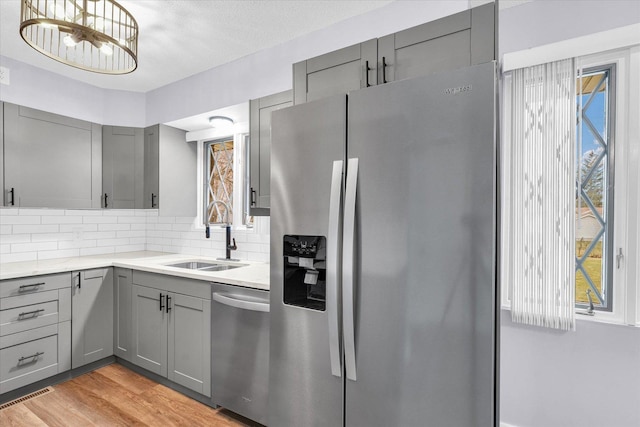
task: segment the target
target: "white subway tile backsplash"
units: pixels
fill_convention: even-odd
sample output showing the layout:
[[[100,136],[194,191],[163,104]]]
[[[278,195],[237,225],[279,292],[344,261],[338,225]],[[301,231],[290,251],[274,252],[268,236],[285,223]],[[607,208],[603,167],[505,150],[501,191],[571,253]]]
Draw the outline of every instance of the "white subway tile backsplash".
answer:
[[[125,245],[129,244],[129,239],[125,238],[120,239],[116,238],[114,239],[105,239],[97,240],[97,246],[112,246],[117,247],[115,246]]]
[[[60,232],[93,232],[98,231],[98,224],[84,224],[78,223],[76,224],[66,224],[60,225]]]
[[[58,242],[38,242],[36,243],[21,243],[11,244],[11,253],[28,252],[35,252],[51,250],[58,250]]]
[[[57,224],[39,225],[13,225],[13,234],[22,234],[43,233],[53,233],[59,231],[59,227]]]
[[[41,242],[62,241],[74,240],[74,233],[38,233],[31,235],[31,242]]]
[[[160,217],[157,210],[126,210],[120,209],[100,210],[14,209],[0,209],[0,244],[1,262],[5,262],[103,254],[144,250],[171,252],[210,257],[225,257],[225,227],[212,227],[210,239],[206,239],[204,229],[193,217]],[[236,239],[239,249],[232,252],[233,258],[269,262],[269,220],[261,217],[256,219],[255,228],[232,230],[232,237]]]
[[[95,247],[91,248],[81,248],[80,251],[80,256],[100,255],[107,254],[111,254],[115,253],[115,248],[113,247]]]
[[[39,251],[37,254],[39,260],[72,257],[76,257],[80,255],[79,249],[68,249],[66,250],[44,251]]]
[[[87,224],[91,224],[93,223],[98,224],[117,223],[118,221],[118,217],[110,216],[86,216],[84,217],[83,218],[83,223]]]
[[[1,222],[6,225],[9,224],[41,224],[41,216],[30,216],[32,215],[25,216],[19,215],[17,216],[12,216],[2,217]]]
[[[72,216],[68,216],[63,215],[59,216],[43,216],[41,219],[41,223],[44,224],[74,224],[78,222],[77,218]]]
[[[18,208],[18,212],[20,216],[27,216],[31,215],[42,216],[57,216],[64,215],[65,210],[57,209],[48,209],[26,208]]]
[[[0,263],[18,262],[25,261],[37,261],[37,252],[27,252],[23,253],[0,254]]]
[[[97,209],[75,210],[71,209],[65,211],[65,215],[74,216],[84,216],[82,217],[91,216],[103,216],[103,210]]]
[[[145,250],[145,244],[139,244],[135,245],[126,245],[116,246],[115,248],[115,252],[117,253],[126,252],[141,251]]]
[[[100,231],[96,232],[86,232],[83,234],[83,238],[86,239],[96,239],[94,240],[103,239],[111,239],[116,238],[116,232],[114,231]]]
[[[98,230],[101,231],[126,231],[131,229],[129,228],[131,228],[129,224],[98,224]]]
[[[116,233],[116,237],[119,238],[129,237],[130,238],[139,237],[143,237],[147,236],[145,231],[117,231]]]
[[[118,223],[123,223],[130,224],[137,223],[141,224],[146,223],[146,217],[138,216],[122,216],[118,217]]]
[[[14,234],[10,235],[3,235],[0,239],[0,243],[6,244],[21,243],[26,243],[31,242],[31,235],[29,234]]]
[[[105,216],[118,216],[116,217],[125,216],[129,216],[133,215],[132,211],[131,210],[123,209],[106,209],[102,211],[104,217]]]
[[[80,248],[97,247],[97,240],[78,240],[76,241],[62,241],[58,243],[58,249],[64,249]]]

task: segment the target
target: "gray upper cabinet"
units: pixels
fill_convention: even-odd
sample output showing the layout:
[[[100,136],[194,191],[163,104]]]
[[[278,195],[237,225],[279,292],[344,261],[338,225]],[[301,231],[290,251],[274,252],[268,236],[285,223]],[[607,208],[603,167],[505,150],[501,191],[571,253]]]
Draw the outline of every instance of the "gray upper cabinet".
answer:
[[[490,3],[475,8],[380,38],[378,42],[378,80],[381,84],[399,80],[491,61],[496,59],[496,50],[495,29],[496,25],[494,3]]]
[[[144,180],[143,203],[143,208],[148,209],[155,209],[159,207],[159,162],[160,144],[159,125],[155,125],[145,129],[144,134]]]
[[[159,210],[159,216],[195,216],[197,204],[197,143],[186,142],[186,131],[164,125],[157,125],[157,130],[159,137],[158,142],[159,152],[153,154],[159,157],[159,184],[157,188],[162,199],[161,203],[156,199],[156,206]]]
[[[102,131],[100,125],[12,104],[4,103],[4,175],[5,205],[27,207],[72,208],[97,208],[101,207],[102,143]]]
[[[343,93],[377,84],[377,39],[372,39],[362,43],[354,45],[300,62],[293,65],[293,81],[294,103],[298,104],[333,95]]]
[[[293,105],[293,91],[290,90],[250,101],[250,185],[251,201],[249,209],[250,215],[259,216],[268,216],[270,203],[270,162],[271,140],[271,113],[276,110]]]
[[[103,126],[102,149],[102,208],[126,209],[143,208],[143,202],[144,164],[143,160],[144,152],[144,129],[131,127]]]
[[[113,351],[113,277],[111,268],[103,268],[76,272],[72,274],[73,285],[72,292],[72,368],[76,368],[112,355]]]

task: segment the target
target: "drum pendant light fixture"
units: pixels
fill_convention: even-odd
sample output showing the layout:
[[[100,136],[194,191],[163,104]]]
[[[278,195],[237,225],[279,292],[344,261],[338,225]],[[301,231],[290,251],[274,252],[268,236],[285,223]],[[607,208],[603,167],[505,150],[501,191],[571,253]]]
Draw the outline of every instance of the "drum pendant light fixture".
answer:
[[[131,14],[114,0],[21,0],[21,12],[20,35],[29,45],[41,53],[62,63],[84,70],[107,74],[125,74],[134,71],[137,66],[138,24]]]

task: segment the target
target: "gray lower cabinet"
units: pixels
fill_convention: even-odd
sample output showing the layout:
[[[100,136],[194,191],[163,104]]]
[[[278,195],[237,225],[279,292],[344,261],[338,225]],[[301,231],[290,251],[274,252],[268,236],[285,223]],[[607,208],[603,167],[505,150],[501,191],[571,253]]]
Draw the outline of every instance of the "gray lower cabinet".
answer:
[[[8,103],[4,103],[3,113],[4,135],[4,187],[5,205],[25,207],[72,208],[97,208],[101,207],[102,149],[102,133],[100,125]]]
[[[27,277],[0,281],[0,395],[65,371],[71,369],[71,273],[63,273],[50,275]]]
[[[132,272],[130,269],[118,268],[114,268],[114,283],[113,326],[113,347],[115,355],[127,361],[132,361],[132,330]]]
[[[211,301],[200,298],[183,295],[171,292],[169,302],[170,312],[168,323],[168,379],[206,396],[211,396],[210,383],[210,349]]]
[[[494,3],[490,3],[398,32],[378,39],[378,80],[380,84],[487,62],[494,60],[497,54],[495,9]]]
[[[210,397],[211,393],[210,327],[211,317],[211,297],[205,297],[209,292],[210,287],[209,283],[168,276],[134,271],[132,290],[132,363],[206,396]],[[186,295],[191,290],[191,295]]]
[[[114,285],[113,278],[113,272],[111,268],[101,268],[72,273],[73,284],[72,289],[72,365],[73,369],[104,358],[113,355],[113,289]]]
[[[311,101],[333,95],[343,93],[377,84],[377,39],[372,39],[367,41],[293,64],[293,84],[294,104],[298,104]]]
[[[251,196],[249,210],[249,215],[260,216],[268,216],[270,203],[270,163],[271,141],[271,113],[276,110],[293,105],[293,91],[290,90],[250,101],[250,154],[249,159]]]
[[[169,315],[166,308],[166,301],[168,293],[164,293],[160,290],[137,285],[133,285],[132,296],[133,358],[131,362],[156,374],[167,377],[167,342],[168,334],[167,327]]]
[[[143,208],[144,180],[144,129],[131,127],[102,126],[102,208],[124,209]]]

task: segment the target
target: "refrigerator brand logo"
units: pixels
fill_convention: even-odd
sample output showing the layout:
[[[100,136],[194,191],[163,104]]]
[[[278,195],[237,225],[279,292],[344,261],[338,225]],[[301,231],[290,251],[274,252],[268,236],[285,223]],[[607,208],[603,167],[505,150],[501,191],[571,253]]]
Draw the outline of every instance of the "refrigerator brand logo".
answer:
[[[462,93],[468,92],[472,90],[472,85],[470,84],[468,85],[445,89],[445,94],[450,95],[456,95]]]

